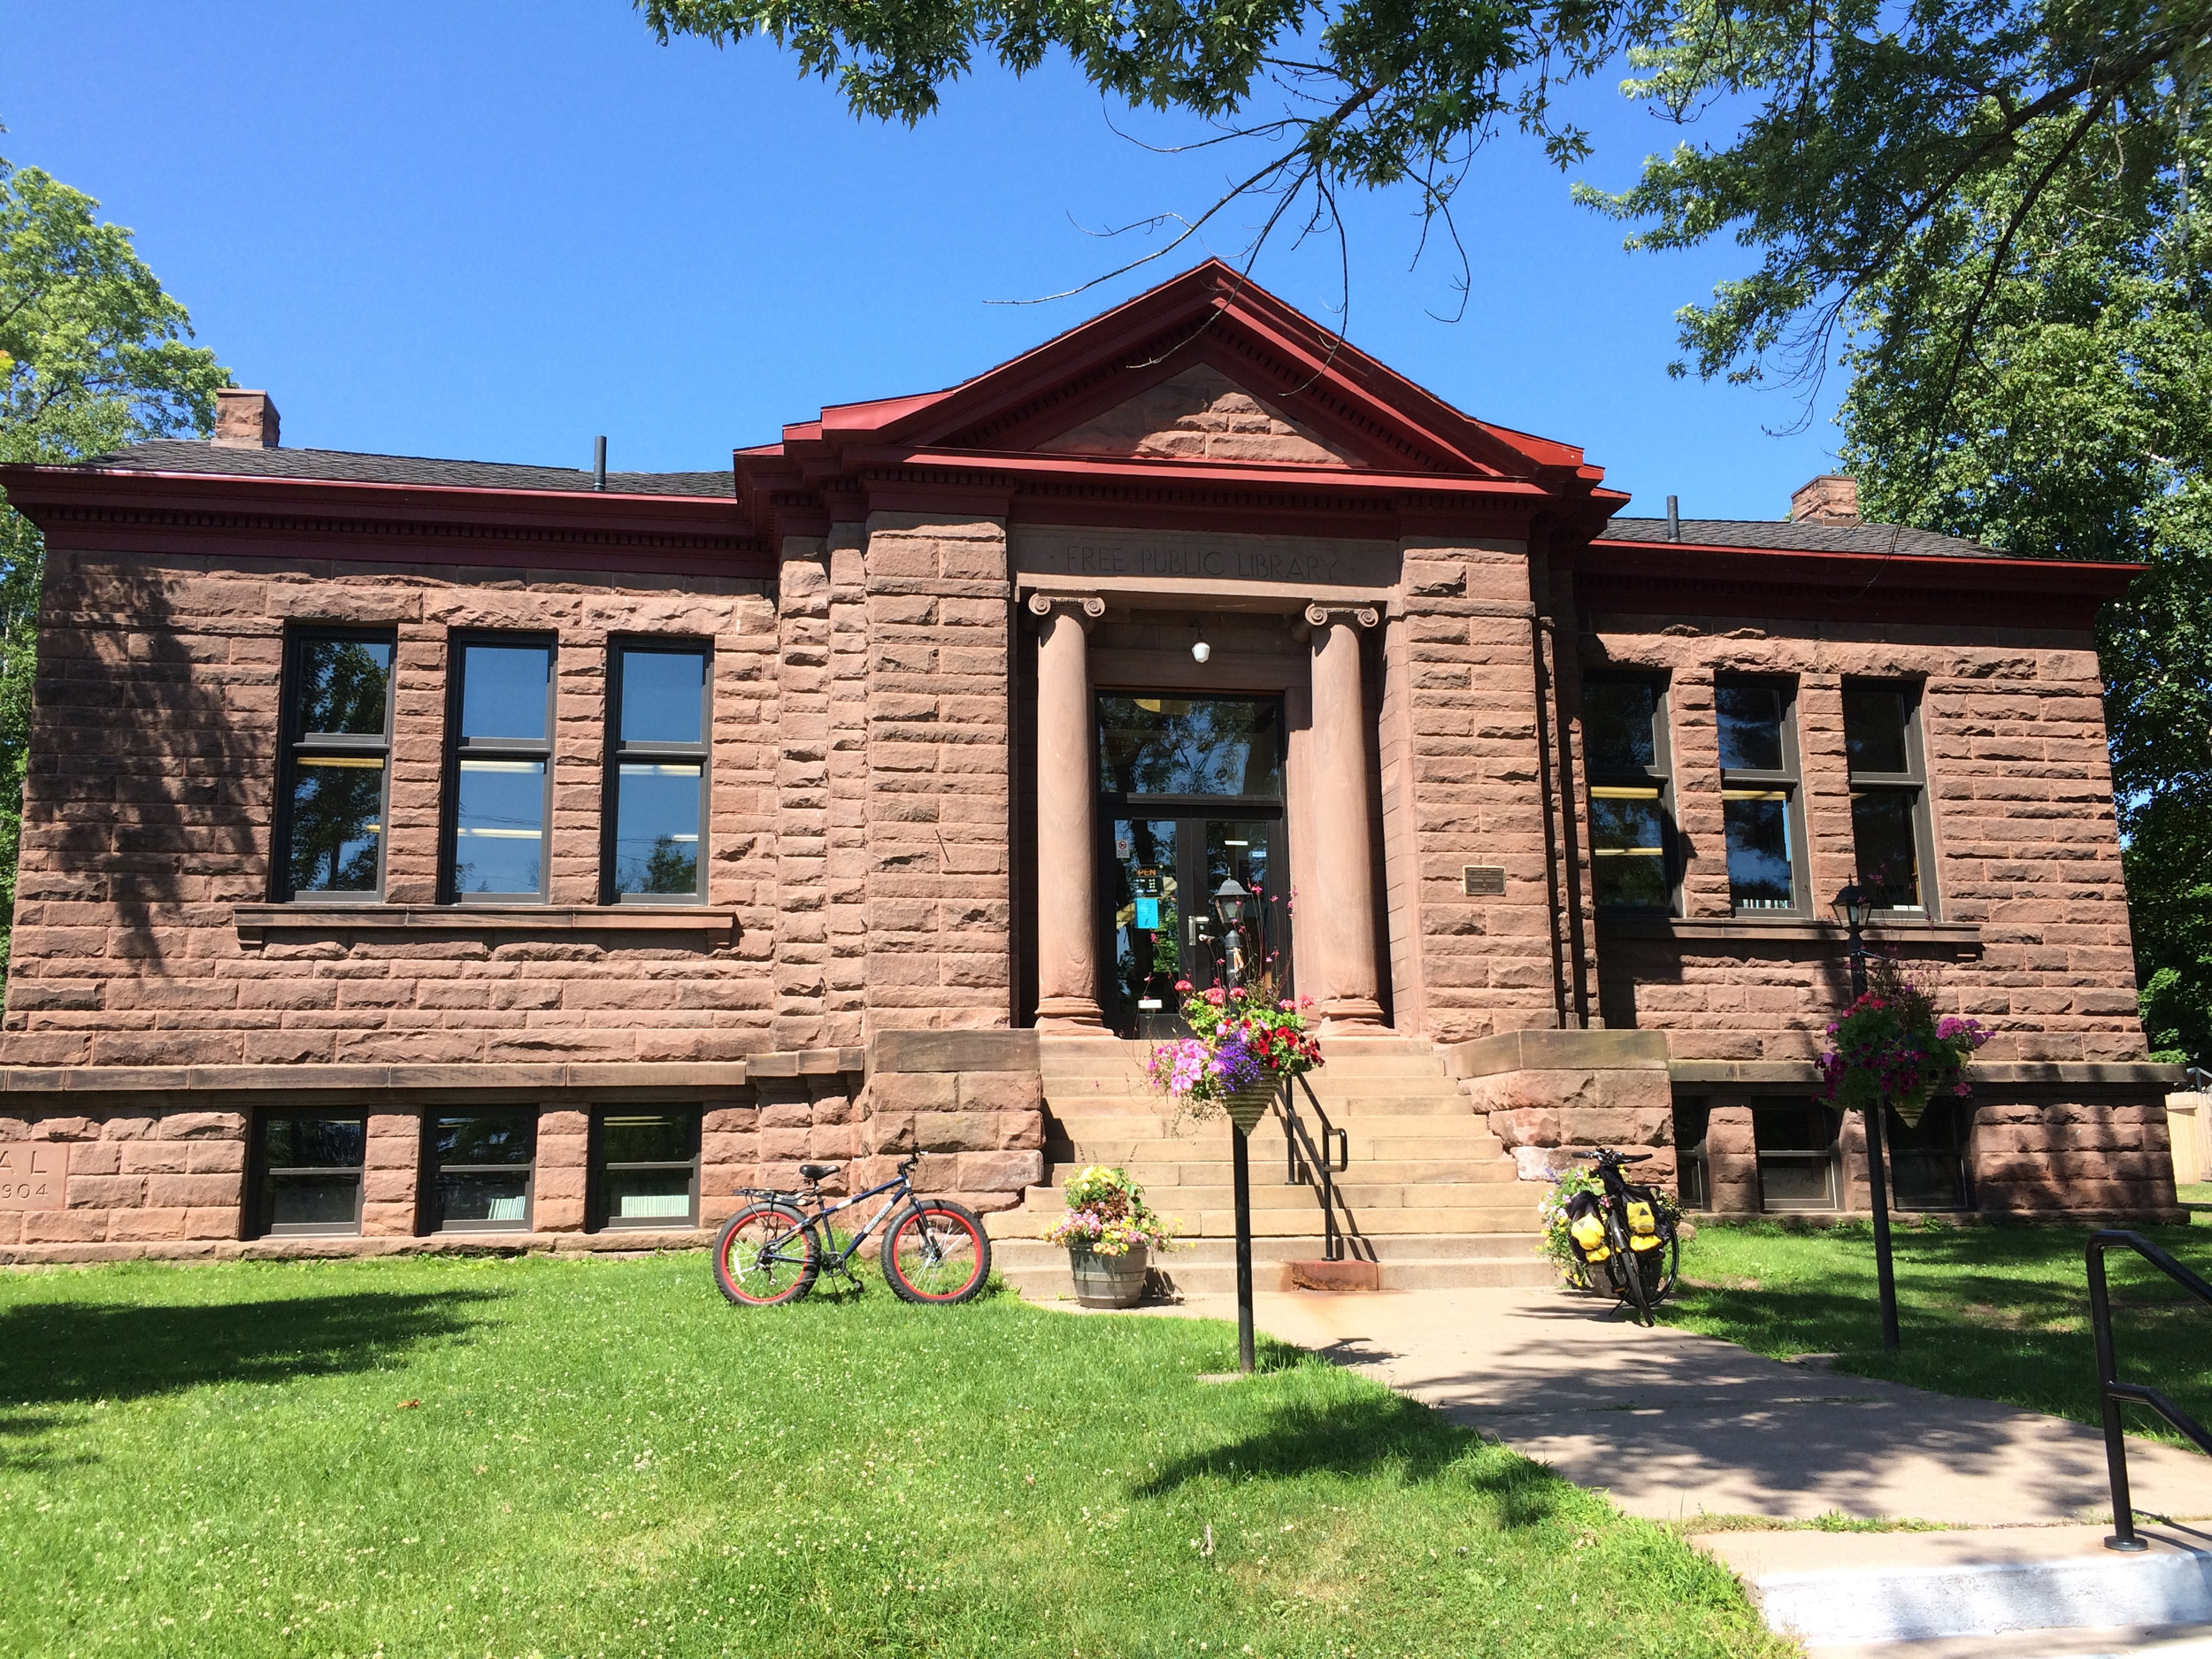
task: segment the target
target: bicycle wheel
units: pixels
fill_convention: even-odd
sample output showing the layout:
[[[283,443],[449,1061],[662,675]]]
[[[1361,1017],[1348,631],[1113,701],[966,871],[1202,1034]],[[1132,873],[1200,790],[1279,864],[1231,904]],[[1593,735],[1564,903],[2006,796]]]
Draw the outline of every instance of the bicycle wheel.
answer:
[[[764,1202],[747,1205],[725,1224],[716,1242],[713,1263],[717,1284],[728,1301],[743,1306],[769,1306],[795,1301],[811,1290],[819,1271],[819,1245],[811,1225],[799,1210],[785,1203]]]
[[[917,1200],[895,1224],[882,1244],[880,1259],[887,1282],[896,1295],[908,1302],[947,1304],[968,1301],[979,1292],[988,1277],[991,1254],[990,1241],[978,1217],[951,1200]]]
[[[1652,1259],[1653,1265],[1645,1271],[1649,1302],[1655,1306],[1671,1294],[1676,1284],[1679,1271],[1679,1240],[1678,1236],[1668,1236],[1661,1248],[1643,1254]]]
[[[1617,1263],[1616,1284],[1625,1290],[1625,1298],[1632,1307],[1639,1325],[1649,1325],[1653,1323],[1644,1272],[1636,1253],[1629,1248],[1629,1230],[1617,1212],[1609,1207],[1606,1217],[1608,1241],[1615,1252],[1615,1259]]]

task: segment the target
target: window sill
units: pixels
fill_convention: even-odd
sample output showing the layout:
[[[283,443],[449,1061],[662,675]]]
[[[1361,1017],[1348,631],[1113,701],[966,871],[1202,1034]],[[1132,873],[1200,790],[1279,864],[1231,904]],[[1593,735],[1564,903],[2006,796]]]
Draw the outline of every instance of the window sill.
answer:
[[[1847,941],[1847,930],[1838,922],[1794,917],[1769,920],[1743,918],[1671,918],[1659,915],[1599,912],[1595,925],[1601,938],[1671,941],[1686,945],[1754,942],[1814,942],[1839,944]],[[1924,920],[1920,922],[1877,922],[1864,931],[1869,941],[1894,943],[1922,942],[1978,949],[1982,938],[1978,924]]]
[[[735,935],[739,927],[735,910],[689,905],[562,906],[484,904],[466,905],[399,905],[342,902],[339,903],[240,904],[234,907],[234,925],[242,944],[257,946],[272,934],[294,933],[416,933],[703,932]]]

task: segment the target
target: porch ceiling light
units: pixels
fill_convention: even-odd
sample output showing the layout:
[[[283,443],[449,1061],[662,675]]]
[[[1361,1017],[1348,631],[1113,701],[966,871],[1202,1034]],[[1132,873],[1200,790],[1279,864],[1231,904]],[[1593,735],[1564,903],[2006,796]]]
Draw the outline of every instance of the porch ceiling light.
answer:
[[[1192,647],[1192,655],[1194,661],[1202,664],[1209,661],[1211,652],[1210,645],[1202,636],[1202,623],[1194,622],[1194,627],[1197,636]]]
[[[1225,879],[1213,895],[1213,904],[1224,926],[1233,926],[1240,920],[1249,894],[1233,876]]]

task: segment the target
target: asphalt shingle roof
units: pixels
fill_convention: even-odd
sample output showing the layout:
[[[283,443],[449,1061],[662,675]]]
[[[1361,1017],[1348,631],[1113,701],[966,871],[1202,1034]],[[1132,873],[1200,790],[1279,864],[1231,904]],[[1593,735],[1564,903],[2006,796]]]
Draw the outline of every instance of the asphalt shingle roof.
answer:
[[[593,492],[593,475],[587,470],[298,449],[219,446],[204,440],[161,440],[144,442],[82,463],[85,467],[110,471],[186,472],[221,476],[351,481],[453,488]],[[607,492],[680,496],[734,496],[733,476],[727,468],[716,472],[608,472]]]
[[[1696,545],[1815,552],[1928,557],[2001,557],[2003,553],[1969,540],[1913,528],[1876,524],[1845,525],[1765,520],[1697,520],[1686,518],[1679,520],[1679,541]],[[1601,532],[1598,539],[1663,542],[1670,540],[1665,518],[1615,518]]]

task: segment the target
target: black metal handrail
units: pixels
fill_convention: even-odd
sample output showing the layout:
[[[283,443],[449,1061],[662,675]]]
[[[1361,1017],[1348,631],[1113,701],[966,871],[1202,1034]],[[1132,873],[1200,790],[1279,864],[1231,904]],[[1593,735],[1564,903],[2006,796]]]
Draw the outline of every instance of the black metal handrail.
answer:
[[[1286,1128],[1287,1178],[1293,1184],[1314,1185],[1314,1171],[1318,1171],[1319,1196],[1325,1224],[1325,1259],[1334,1262],[1344,1258],[1345,1246],[1337,1215],[1333,1177],[1348,1168],[1348,1133],[1333,1125],[1312,1089],[1302,1076],[1283,1078],[1276,1105]],[[1317,1150],[1299,1112],[1293,1092],[1294,1087],[1303,1090],[1321,1125],[1321,1149]],[[1342,1163],[1334,1163],[1331,1154],[1341,1154]]]
[[[2124,1400],[2148,1406],[2206,1453],[2212,1454],[2212,1433],[2159,1390],[2145,1385],[2122,1383],[2118,1378],[2104,1258],[2107,1248],[2116,1244],[2131,1248],[2208,1305],[2212,1305],[2212,1286],[2147,1238],[2131,1231],[2113,1229],[2094,1233],[2086,1246],[2086,1266],[2115,1532],[2106,1542],[2108,1548],[2135,1553],[2148,1547],[2135,1532],[2120,1406]]]

